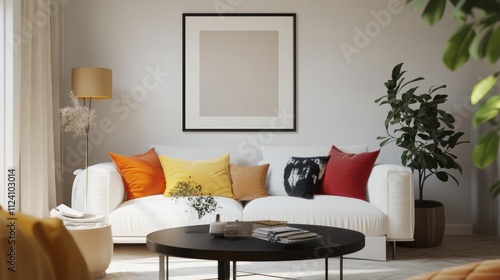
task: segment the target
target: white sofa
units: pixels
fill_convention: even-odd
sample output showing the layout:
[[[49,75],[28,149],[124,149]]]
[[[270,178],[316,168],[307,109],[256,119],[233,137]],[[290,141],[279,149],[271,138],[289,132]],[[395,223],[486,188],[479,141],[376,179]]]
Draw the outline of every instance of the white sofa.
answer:
[[[301,146],[291,147],[275,147],[271,146],[253,147],[174,147],[153,145],[157,154],[186,159],[209,159],[224,153],[230,153],[231,163],[243,165],[255,165],[265,163],[270,163],[267,181],[269,196],[255,199],[246,203],[224,197],[216,197],[218,204],[223,207],[219,210],[222,221],[285,220],[291,223],[313,224],[345,228],[362,232],[366,237],[366,244],[364,249],[347,257],[380,260],[386,260],[387,241],[413,241],[414,221],[414,203],[411,171],[407,168],[391,164],[375,164],[367,184],[367,201],[347,197],[327,195],[315,195],[313,200],[287,196],[286,193],[277,193],[271,185],[283,178],[283,168],[290,156],[309,156],[328,155],[330,146],[312,147]],[[87,212],[106,215],[112,227],[113,239],[115,243],[145,243],[147,234],[162,229],[181,226],[209,223],[214,220],[214,216],[207,215],[200,220],[182,201],[176,202],[171,198],[159,194],[125,201],[123,183],[120,173],[111,161],[90,166],[88,180]],[[83,211],[85,198],[85,171],[77,175],[73,184],[72,208]],[[344,152],[355,153],[368,151],[368,145],[340,147]]]

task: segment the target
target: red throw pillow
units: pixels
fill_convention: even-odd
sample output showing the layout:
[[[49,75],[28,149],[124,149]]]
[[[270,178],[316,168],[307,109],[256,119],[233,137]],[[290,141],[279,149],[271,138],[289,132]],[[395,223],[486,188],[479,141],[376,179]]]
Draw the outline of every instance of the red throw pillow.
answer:
[[[145,153],[132,156],[126,156],[115,154],[108,152],[111,158],[117,167],[122,177],[125,189],[126,196],[126,200],[157,194],[161,194],[165,191],[166,185],[165,177],[161,163],[153,147]]]
[[[322,184],[318,192],[323,194],[343,196],[366,200],[366,187],[368,179],[371,173],[372,169],[379,154],[380,150],[358,154],[344,153],[333,145],[329,153],[330,158],[326,166],[326,170],[323,179]]]

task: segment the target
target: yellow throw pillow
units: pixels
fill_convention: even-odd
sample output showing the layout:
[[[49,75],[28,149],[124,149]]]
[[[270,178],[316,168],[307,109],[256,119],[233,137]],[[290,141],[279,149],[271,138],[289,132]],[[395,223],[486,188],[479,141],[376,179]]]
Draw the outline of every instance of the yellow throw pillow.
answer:
[[[32,235],[29,235],[24,229],[18,228],[17,221],[13,220],[7,220],[7,218],[13,218],[8,216],[7,212],[0,210],[0,279],[24,280],[25,279],[42,279],[53,280],[57,279],[52,264],[50,257],[45,250]]]
[[[8,241],[3,239],[8,236],[10,229],[5,224],[15,223],[15,230],[16,244],[9,244],[16,247],[16,264],[17,268],[16,272],[8,275],[7,279],[52,279],[61,280],[65,279],[86,280],[92,279],[86,262],[72,237],[65,227],[60,219],[52,218],[39,219],[17,212],[12,216],[0,208],[0,225],[2,226],[0,232],[0,241],[5,245]],[[2,254],[0,267],[2,270],[6,269],[3,264],[8,265],[4,258],[7,254],[4,255],[4,246],[0,246]],[[6,218],[16,218],[15,222]]]
[[[183,181],[188,182],[190,181],[197,185],[201,185],[202,187],[201,191],[202,195],[222,196],[225,197],[234,198],[231,186],[231,181],[229,173],[229,154],[221,155],[223,156],[208,160],[187,160],[169,157],[163,155],[159,155],[159,158],[162,165],[166,181],[166,188],[163,196],[170,196],[170,192],[178,183]]]
[[[266,188],[266,181],[268,170],[270,165],[268,164],[261,165],[255,166],[241,166],[233,164],[230,164],[230,174],[232,181],[232,186],[234,195],[236,200],[243,201],[249,201],[260,197],[264,197],[268,196]]]

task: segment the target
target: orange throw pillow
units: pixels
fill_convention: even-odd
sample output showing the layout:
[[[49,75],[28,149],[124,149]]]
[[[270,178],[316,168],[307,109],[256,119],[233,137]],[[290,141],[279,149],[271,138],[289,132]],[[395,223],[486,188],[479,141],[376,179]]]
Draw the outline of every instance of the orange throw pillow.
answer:
[[[109,152],[111,158],[121,174],[125,189],[126,196],[126,200],[128,200],[158,194],[163,194],[166,187],[166,183],[164,173],[158,156],[153,148],[145,153],[132,156],[125,156],[116,154]]]

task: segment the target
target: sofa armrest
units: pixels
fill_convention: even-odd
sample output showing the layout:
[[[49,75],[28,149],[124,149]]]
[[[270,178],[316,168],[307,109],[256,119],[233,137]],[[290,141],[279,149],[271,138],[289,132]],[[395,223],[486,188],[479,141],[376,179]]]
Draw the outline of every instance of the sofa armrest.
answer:
[[[368,201],[377,207],[387,215],[387,241],[409,241],[413,240],[414,228],[414,194],[412,174],[409,168],[397,165],[389,164],[375,165],[368,180],[367,191]]]
[[[123,181],[121,176],[115,165],[111,162],[106,162],[93,165],[88,167],[89,174],[88,179],[87,208],[85,210],[85,198],[86,176],[85,171],[78,173],[73,183],[72,196],[72,208],[79,211],[84,211],[88,213],[95,214],[105,215],[106,217],[124,201],[125,197]]]

